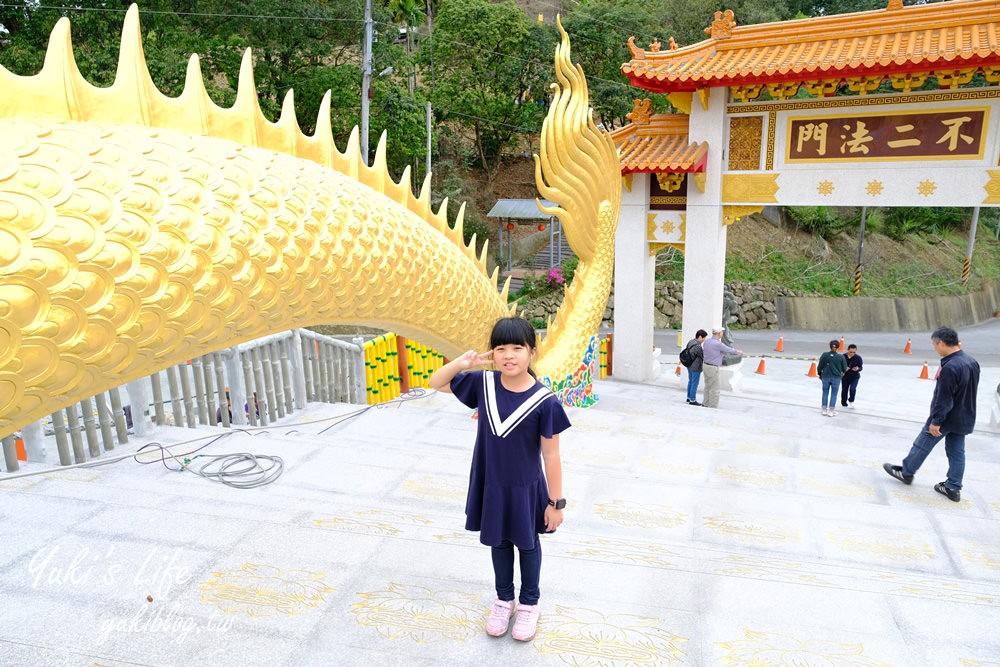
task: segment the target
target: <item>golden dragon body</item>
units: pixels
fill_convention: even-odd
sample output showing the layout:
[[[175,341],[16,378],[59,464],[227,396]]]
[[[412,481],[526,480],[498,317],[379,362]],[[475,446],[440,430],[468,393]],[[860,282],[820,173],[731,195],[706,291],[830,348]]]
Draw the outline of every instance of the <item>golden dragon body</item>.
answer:
[[[143,54],[136,6],[128,11],[115,83],[104,90],[89,85],[76,68],[66,18],[54,27],[42,71],[31,77],[19,77],[0,67],[0,436],[89,396],[191,358],[283,330],[323,323],[360,323],[393,330],[431,345],[449,357],[484,344],[494,320],[512,311],[486,267],[487,248],[477,256],[474,241],[463,243],[461,210],[454,228],[447,224],[446,203],[432,212],[428,176],[418,197],[410,189],[408,172],[397,183],[387,174],[384,137],[371,167],[360,158],[356,130],[343,153],[337,150],[330,131],[328,98],[323,100],[315,133],[308,137],[299,130],[289,93],[277,124],[264,119],[258,107],[249,50],[244,57],[236,103],[227,110],[213,105],[205,91],[196,55],[190,59],[184,93],[168,99],[151,82]],[[552,201],[581,264],[540,350],[537,370],[569,401],[590,396],[581,364],[593,370],[593,345],[610,287],[614,233],[620,188],[614,143],[590,121],[583,72],[569,64],[569,43],[564,34],[556,59],[560,82],[542,137],[541,156],[536,165],[540,191]]]

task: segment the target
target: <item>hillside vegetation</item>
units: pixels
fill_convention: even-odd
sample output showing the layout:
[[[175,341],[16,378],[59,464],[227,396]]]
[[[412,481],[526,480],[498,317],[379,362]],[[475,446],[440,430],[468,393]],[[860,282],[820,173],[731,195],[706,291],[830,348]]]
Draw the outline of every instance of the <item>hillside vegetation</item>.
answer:
[[[981,209],[968,286],[962,287],[961,280],[972,212],[969,208],[934,209],[930,208],[890,209],[868,208],[863,255],[862,296],[935,296],[979,290],[984,280],[1000,280],[1000,245],[995,238],[1000,209]],[[784,286],[806,295],[851,296],[857,258],[860,209],[811,207],[782,210],[781,221],[775,224],[758,214],[743,218],[728,228],[726,280]],[[491,182],[480,181],[474,193],[469,193],[474,206],[487,211],[499,197],[530,198],[537,196],[532,163],[528,158],[506,162]],[[661,280],[683,280],[684,261],[682,252],[667,248],[657,255],[657,277]],[[476,229],[490,238],[490,249],[497,249],[496,228],[492,223]]]
[[[968,242],[968,223],[972,211],[967,209],[966,224],[934,230],[904,232],[892,238],[878,229],[878,215],[873,222],[870,209],[863,249],[861,295],[866,296],[907,296],[928,297],[978,290],[984,281],[1000,279],[1000,244],[995,240],[996,218],[981,214],[968,284],[961,285],[963,264]],[[786,286],[799,293],[832,296],[850,296],[853,292],[853,279],[857,258],[859,229],[857,224],[824,238],[821,234],[804,230],[786,222],[775,224],[758,215],[745,217],[728,229],[726,280]],[[683,256],[669,248],[658,256],[657,276],[666,279],[683,280]]]

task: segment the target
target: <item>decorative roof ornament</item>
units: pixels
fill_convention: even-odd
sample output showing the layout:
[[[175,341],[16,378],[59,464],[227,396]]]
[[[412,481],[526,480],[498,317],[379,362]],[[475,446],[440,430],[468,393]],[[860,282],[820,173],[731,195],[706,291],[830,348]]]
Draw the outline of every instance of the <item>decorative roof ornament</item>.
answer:
[[[714,19],[711,25],[703,31],[714,39],[729,39],[732,35],[732,30],[737,26],[733,10],[726,9],[725,12],[716,11],[714,15]]]
[[[648,125],[652,114],[652,106],[651,99],[646,98],[641,100],[638,99],[634,100],[633,110],[629,113],[625,115],[634,125]]]
[[[635,43],[635,36],[630,36],[627,41],[627,45],[630,51],[633,60],[645,60],[645,50],[639,47]]]
[[[661,43],[658,38],[654,38],[654,41],[649,44],[649,51],[654,52],[659,52],[661,48]]]
[[[902,0],[888,0],[886,8],[887,11],[899,10],[903,9],[903,4]]]
[[[678,49],[678,46],[673,36],[672,35],[669,39],[669,50],[673,51]]]

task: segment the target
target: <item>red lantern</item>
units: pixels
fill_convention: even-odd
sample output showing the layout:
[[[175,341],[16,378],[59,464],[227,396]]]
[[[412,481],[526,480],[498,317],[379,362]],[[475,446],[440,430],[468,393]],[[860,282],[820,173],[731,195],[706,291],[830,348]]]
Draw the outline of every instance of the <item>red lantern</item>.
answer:
[[[538,225],[538,229],[541,233],[541,231],[545,231],[546,227],[545,224],[540,224]]]
[[[508,231],[512,231],[513,230],[515,226],[514,223],[507,223],[506,228]]]

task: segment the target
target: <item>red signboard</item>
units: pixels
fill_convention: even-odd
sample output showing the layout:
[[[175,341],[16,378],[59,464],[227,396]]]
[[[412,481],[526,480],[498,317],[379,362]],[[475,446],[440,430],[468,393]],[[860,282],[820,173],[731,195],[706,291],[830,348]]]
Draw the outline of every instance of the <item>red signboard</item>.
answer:
[[[897,112],[881,114],[791,117],[788,121],[786,163],[807,162],[930,159],[979,159],[983,155],[989,110],[985,107],[929,112]]]

